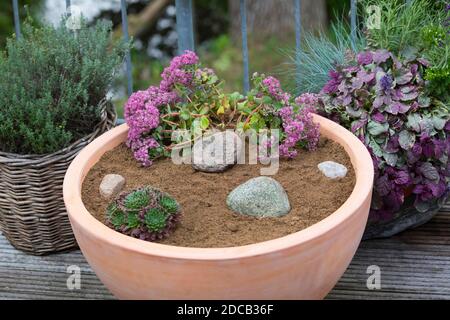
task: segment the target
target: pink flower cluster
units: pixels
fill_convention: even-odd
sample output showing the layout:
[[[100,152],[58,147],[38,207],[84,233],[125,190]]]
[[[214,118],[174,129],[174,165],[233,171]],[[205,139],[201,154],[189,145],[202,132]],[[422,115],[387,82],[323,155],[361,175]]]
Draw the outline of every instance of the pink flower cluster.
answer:
[[[160,147],[160,143],[154,138],[150,136],[148,137],[139,139],[134,141],[132,145],[133,154],[136,160],[140,162],[143,166],[149,166],[153,163],[149,156],[149,150],[151,149],[155,149],[159,147]]]
[[[270,76],[263,78],[262,84],[273,98],[284,103],[286,105],[290,104],[289,103],[290,97],[289,93],[284,92],[281,87],[279,80],[274,77]]]
[[[162,79],[159,87],[151,86],[146,90],[134,92],[129,98],[124,108],[124,113],[125,119],[130,129],[128,133],[127,146],[131,148],[135,157],[142,165],[147,166],[152,164],[149,154],[150,150],[160,147],[160,143],[152,136],[153,130],[159,126],[160,122],[160,109],[166,105],[174,103],[178,101],[179,97],[174,89],[175,84],[180,84],[188,87],[192,81],[192,73],[187,68],[198,63],[198,58],[194,52],[190,51],[186,51],[183,55],[175,57],[161,75]]]
[[[316,106],[319,101],[317,95],[307,93],[295,98],[295,106],[289,105],[281,108],[278,113],[282,121],[282,125],[285,137],[280,146],[280,156],[283,156],[293,158],[297,155],[297,148],[299,144],[305,147],[309,150],[314,150],[317,146],[320,136],[319,125],[314,123],[312,115],[316,110]]]
[[[173,58],[169,66],[165,68],[162,74],[162,80],[160,84],[160,89],[168,92],[172,91],[176,83],[187,86],[191,85],[193,75],[192,74],[192,70],[186,70],[188,66],[192,66],[199,63],[198,56],[194,52],[186,50],[184,54]]]

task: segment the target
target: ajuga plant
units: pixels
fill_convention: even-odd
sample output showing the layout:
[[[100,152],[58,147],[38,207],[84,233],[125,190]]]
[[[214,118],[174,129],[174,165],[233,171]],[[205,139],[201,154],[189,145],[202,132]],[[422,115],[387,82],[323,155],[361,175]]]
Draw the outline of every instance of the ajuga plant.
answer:
[[[116,230],[127,235],[143,240],[152,241],[160,240],[169,236],[170,232],[174,230],[181,217],[181,212],[180,207],[176,200],[166,193],[149,186],[145,186],[131,191],[120,194],[107,208],[107,224]]]
[[[252,88],[245,96],[237,92],[225,93],[222,88],[222,83],[212,69],[202,67],[196,54],[187,50],[183,55],[175,57],[163,72],[159,86],[152,86],[147,89],[133,93],[125,105],[125,118],[130,128],[128,134],[127,144],[132,150],[135,158],[144,166],[150,166],[155,158],[170,155],[170,150],[177,141],[172,144],[171,135],[175,130],[184,129],[193,137],[209,129],[235,129],[245,131],[250,128],[258,132],[263,129],[280,129],[281,133],[280,156],[293,157],[297,154],[295,149],[301,147],[313,150],[317,144],[319,135],[318,126],[313,123],[311,114],[317,101],[304,97],[296,99],[282,89],[279,81],[273,77],[255,73],[252,78]]]
[[[294,91],[297,95],[305,93],[318,93],[328,80],[328,75],[331,70],[334,70],[337,65],[345,64],[348,60],[347,58],[351,52],[358,52],[364,49],[366,45],[364,36],[357,30],[355,40],[353,43],[350,33],[350,27],[343,22],[338,21],[331,26],[329,33],[321,31],[318,35],[308,31],[302,36],[303,40],[300,52],[293,50],[284,50],[289,60],[288,65],[290,74],[292,78],[299,79],[297,86]]]
[[[91,132],[100,119],[100,110],[99,103],[105,98],[116,71],[121,64],[128,44],[111,41],[111,23],[102,21],[90,28],[85,21],[81,21],[81,28],[75,31],[67,29],[64,18],[57,27],[46,25],[34,28],[29,21],[22,26],[22,38],[17,40],[12,38],[8,39],[5,52],[0,52],[0,151],[22,154],[42,154],[54,152],[67,146],[71,143]]]
[[[426,211],[436,201],[447,194],[450,180],[450,106],[428,95],[425,89],[426,82],[423,76],[430,65],[428,61],[411,53],[400,58],[386,50],[360,52],[355,58],[356,63],[340,66],[330,74],[330,79],[321,91],[320,97],[323,102],[324,112],[350,130],[362,140],[372,154],[375,170],[374,194],[371,212],[371,219],[390,219],[397,213],[407,198],[412,199],[416,209],[421,212]]]

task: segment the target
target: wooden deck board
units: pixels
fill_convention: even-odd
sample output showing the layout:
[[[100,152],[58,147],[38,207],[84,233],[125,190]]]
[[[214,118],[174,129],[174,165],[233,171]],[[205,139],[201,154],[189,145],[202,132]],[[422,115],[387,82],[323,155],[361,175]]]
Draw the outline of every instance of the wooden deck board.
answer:
[[[351,264],[341,279],[329,295],[327,299],[450,299],[450,205],[447,205],[442,212],[435,216],[432,221],[414,230],[407,231],[389,239],[370,240],[362,242]],[[114,298],[98,279],[85,260],[80,251],[75,251],[40,257],[25,254],[13,248],[0,233],[0,299],[110,299]],[[369,275],[366,271],[369,265],[376,265],[380,267],[381,273],[381,290],[369,290],[365,284]],[[67,268],[72,265],[78,265],[81,270],[81,289],[69,290],[66,283],[68,277]]]

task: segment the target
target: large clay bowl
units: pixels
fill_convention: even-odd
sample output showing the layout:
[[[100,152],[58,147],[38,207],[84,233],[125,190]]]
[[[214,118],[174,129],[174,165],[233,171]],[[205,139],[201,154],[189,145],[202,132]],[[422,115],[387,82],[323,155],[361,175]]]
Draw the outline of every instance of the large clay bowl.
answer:
[[[343,146],[351,159],[356,175],[356,184],[350,196],[340,208],[323,220],[301,231],[276,239],[244,246],[224,248],[190,248],[165,245],[143,241],[126,236],[107,227],[92,216],[82,203],[81,190],[84,178],[103,154],[125,141],[128,129],[126,123],[102,135],[86,147],[73,161],[67,172],[64,183],[64,199],[75,236],[83,254],[100,279],[116,297],[124,299],[322,299],[333,288],[350,263],[360,242],[367,221],[370,204],[373,180],[373,167],[371,158],[366,148],[353,134],[337,124],[320,116],[315,116],[315,121],[320,124],[322,134]]]

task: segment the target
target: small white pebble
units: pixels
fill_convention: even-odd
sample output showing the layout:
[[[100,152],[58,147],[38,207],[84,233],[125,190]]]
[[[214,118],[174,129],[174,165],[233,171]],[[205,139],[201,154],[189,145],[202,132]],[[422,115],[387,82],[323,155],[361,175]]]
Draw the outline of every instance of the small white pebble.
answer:
[[[324,161],[317,166],[320,171],[327,177],[333,179],[342,178],[346,176],[348,169],[343,165],[333,161]]]
[[[117,195],[123,188],[125,184],[125,179],[123,176],[116,174],[107,174],[103,179],[100,185],[99,189],[100,193],[105,199],[109,199]]]

